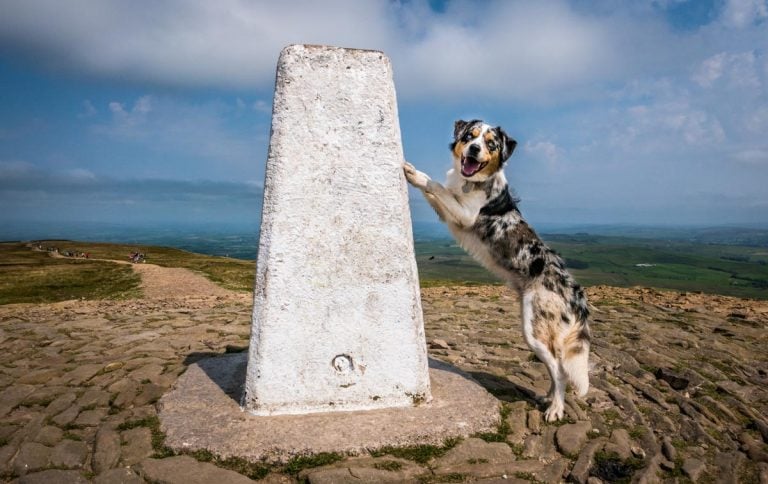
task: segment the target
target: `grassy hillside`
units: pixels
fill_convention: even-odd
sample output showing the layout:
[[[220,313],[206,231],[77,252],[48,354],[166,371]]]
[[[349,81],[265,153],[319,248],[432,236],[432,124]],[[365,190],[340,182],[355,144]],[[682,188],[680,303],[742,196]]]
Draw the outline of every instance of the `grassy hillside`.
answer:
[[[183,267],[198,272],[225,288],[242,291],[251,291],[253,286],[254,262],[203,255],[165,247],[55,240],[40,242],[45,247],[56,247],[61,251],[89,253],[90,259],[61,257],[57,258],[44,251],[36,251],[26,244],[18,242],[0,243],[0,304],[51,302],[74,299],[123,299],[141,296],[140,278],[128,264],[120,264],[99,259],[128,261],[130,252],[139,251],[145,254],[147,262],[168,267]]]
[[[228,289],[244,291],[249,291],[253,289],[254,269],[254,262],[230,258],[205,255],[167,247],[122,244],[49,240],[42,242],[43,245],[58,247],[61,252],[66,250],[79,252],[90,253],[91,258],[98,259],[123,260],[127,261],[130,253],[138,251],[145,254],[146,262],[166,267],[183,267],[201,273],[212,281]]]
[[[0,243],[0,304],[52,302],[73,299],[103,299],[108,298],[121,299],[139,296],[139,276],[133,272],[129,266],[109,262],[79,259],[52,258],[47,253],[33,251],[23,243]]]
[[[768,299],[768,248],[730,245],[708,245],[679,241],[662,241],[645,239],[577,234],[573,235],[550,235],[543,238],[565,258],[570,269],[583,285],[643,286]],[[43,246],[58,247],[60,251],[89,252],[92,259],[51,258],[46,252],[36,252],[20,243],[0,243],[0,304],[15,302],[46,302],[77,298],[93,299],[139,297],[139,279],[128,266],[93,259],[128,260],[128,253],[141,250],[146,256],[147,262],[168,267],[183,267],[201,273],[217,284],[233,290],[251,291],[253,286],[254,262],[222,257],[209,256],[166,247],[67,241],[42,241]],[[422,286],[500,284],[499,280],[485,270],[452,241],[447,239],[439,241],[420,241],[416,243],[416,254]]]

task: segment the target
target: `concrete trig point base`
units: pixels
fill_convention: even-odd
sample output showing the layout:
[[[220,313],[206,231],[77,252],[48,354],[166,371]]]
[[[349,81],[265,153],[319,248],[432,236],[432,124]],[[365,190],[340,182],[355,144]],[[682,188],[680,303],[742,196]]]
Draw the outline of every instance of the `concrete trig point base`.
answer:
[[[255,462],[282,463],[297,455],[336,452],[358,454],[388,446],[402,446],[418,444],[442,445],[446,438],[494,430],[499,420],[498,401],[467,376],[436,360],[429,360],[433,399],[429,404],[362,411],[312,413],[301,415],[255,416],[243,411],[239,405],[246,370],[246,354],[236,354],[203,360],[191,366],[179,379],[174,390],[162,398],[160,405],[161,428],[166,434],[165,445],[181,451],[205,449],[224,458],[239,457]]]
[[[406,186],[402,169],[403,156],[390,62],[381,52],[298,45],[283,50],[278,65],[259,248],[251,341],[247,364],[243,356],[217,359],[191,367],[178,381],[176,389],[162,400],[160,417],[172,448],[205,448],[221,455],[278,460],[297,453],[336,451],[357,452],[382,446],[440,441],[451,435],[465,435],[492,427],[498,418],[496,401],[477,384],[444,368],[429,372]],[[244,404],[242,412],[233,398]]]

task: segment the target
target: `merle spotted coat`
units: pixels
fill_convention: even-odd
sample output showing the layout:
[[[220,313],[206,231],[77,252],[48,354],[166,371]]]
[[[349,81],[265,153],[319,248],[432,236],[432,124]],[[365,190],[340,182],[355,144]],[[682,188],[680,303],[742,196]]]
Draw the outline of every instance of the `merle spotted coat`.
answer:
[[[563,417],[566,380],[570,381],[578,394],[583,395],[588,391],[588,356],[590,340],[588,303],[583,291],[566,269],[563,260],[543,242],[522,217],[515,198],[511,194],[502,168],[517,144],[499,127],[492,127],[478,120],[456,122],[451,147],[454,163],[444,187],[406,162],[404,167],[407,180],[422,191],[427,200],[445,222],[460,245],[488,269],[504,280],[520,294],[522,311],[523,333],[527,343],[548,369],[551,379],[548,398],[552,401],[544,415],[549,422]]]

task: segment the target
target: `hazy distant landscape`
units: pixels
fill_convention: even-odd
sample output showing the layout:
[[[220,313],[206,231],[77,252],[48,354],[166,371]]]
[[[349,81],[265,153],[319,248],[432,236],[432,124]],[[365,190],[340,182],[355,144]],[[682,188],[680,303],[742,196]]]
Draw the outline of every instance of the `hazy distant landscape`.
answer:
[[[541,236],[565,258],[568,266],[582,285],[641,286],[768,299],[768,230],[761,228],[680,228],[617,226],[545,226]],[[160,227],[132,227],[102,224],[82,224],[75,226],[33,226],[18,228],[16,232],[0,234],[4,240],[70,239],[84,242],[74,243],[59,242],[60,248],[87,251],[87,241],[120,243],[111,249],[110,256],[122,258],[134,249],[146,252],[148,262],[164,264],[169,252],[159,247],[170,247],[196,253],[252,261],[256,258],[258,231],[255,225],[246,229],[234,226]],[[415,248],[422,286],[496,284],[501,282],[480,266],[453,241],[442,224],[418,223],[414,225]],[[241,287],[249,286],[253,264],[236,264]]]
[[[768,247],[705,244],[676,241],[593,235],[543,235],[548,243],[564,257],[569,268],[582,285],[641,286],[711,293],[763,299],[768,299]],[[415,244],[422,285],[496,283],[496,279],[476,263],[453,242],[447,241],[422,241]]]

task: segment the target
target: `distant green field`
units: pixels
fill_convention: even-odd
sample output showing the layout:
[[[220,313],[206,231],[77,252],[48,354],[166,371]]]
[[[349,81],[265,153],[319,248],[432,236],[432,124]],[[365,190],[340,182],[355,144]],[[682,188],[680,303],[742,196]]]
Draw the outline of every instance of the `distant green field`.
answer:
[[[420,281],[422,286],[459,285],[501,284],[502,282],[480,265],[460,247],[453,241],[445,240],[442,241],[416,242],[415,249]]]
[[[768,300],[768,248],[724,245],[707,245],[683,242],[586,235],[550,235],[543,238],[564,257],[571,271],[582,285],[643,286],[730,295]],[[455,284],[499,283],[498,279],[483,269],[454,242],[446,241],[417,242],[416,247],[417,257],[422,285]]]

